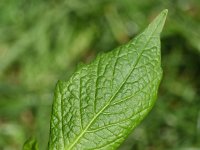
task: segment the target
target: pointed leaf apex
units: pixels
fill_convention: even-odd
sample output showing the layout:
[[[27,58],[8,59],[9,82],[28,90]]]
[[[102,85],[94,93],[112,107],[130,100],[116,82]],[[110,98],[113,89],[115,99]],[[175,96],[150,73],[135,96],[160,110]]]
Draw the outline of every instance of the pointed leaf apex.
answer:
[[[168,9],[164,9],[161,13],[165,16],[167,16],[168,12]]]
[[[161,31],[162,33],[163,26],[164,26],[168,11],[166,8],[165,10],[164,10],[150,23],[148,27],[145,31],[147,33],[152,36],[160,35]]]

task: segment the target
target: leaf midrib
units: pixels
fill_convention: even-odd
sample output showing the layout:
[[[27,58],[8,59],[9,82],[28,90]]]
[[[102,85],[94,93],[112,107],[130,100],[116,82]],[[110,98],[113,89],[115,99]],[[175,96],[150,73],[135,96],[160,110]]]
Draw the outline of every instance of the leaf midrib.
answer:
[[[150,36],[149,35],[149,39],[148,39],[146,44],[145,44],[143,49],[138,58],[136,62],[134,63],[133,68],[128,74],[124,81],[121,84],[121,85],[114,94],[103,108],[95,115],[83,131],[79,135],[74,141],[66,150],[70,150],[74,147],[81,137],[85,134],[88,129],[100,114],[108,107],[110,103],[117,94],[121,89],[130,76],[133,71],[134,71],[135,67],[138,63],[142,55],[142,54],[146,48],[146,46],[147,46],[149,42],[152,37],[152,36],[157,29],[161,21],[160,19],[160,21],[157,25],[157,26]]]

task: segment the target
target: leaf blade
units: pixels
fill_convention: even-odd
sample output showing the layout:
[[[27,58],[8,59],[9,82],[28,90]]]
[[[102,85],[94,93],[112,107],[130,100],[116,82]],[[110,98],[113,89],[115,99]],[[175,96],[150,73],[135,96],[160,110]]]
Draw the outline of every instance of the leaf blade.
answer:
[[[162,76],[162,70],[160,64],[160,42],[159,35],[162,30],[167,14],[167,10],[164,10],[146,29],[144,32],[139,35],[133,40],[109,53],[100,55],[91,64],[83,66],[77,70],[68,82],[58,82],[55,94],[55,98],[53,106],[53,111],[51,122],[51,129],[49,147],[51,149],[64,149],[68,150],[73,149],[109,149],[118,147],[119,145],[130,132],[146,115],[152,107],[155,101],[159,84]],[[147,91],[152,93],[146,93]]]

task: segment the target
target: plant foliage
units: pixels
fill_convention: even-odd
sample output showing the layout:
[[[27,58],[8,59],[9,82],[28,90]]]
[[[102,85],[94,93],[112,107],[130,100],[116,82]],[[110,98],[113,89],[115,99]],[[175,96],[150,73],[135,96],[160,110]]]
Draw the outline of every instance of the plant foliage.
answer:
[[[99,55],[90,65],[82,65],[72,76],[67,82],[61,81],[58,82],[56,87],[51,120],[50,136],[49,145],[49,149],[65,150],[78,149],[110,149],[117,148],[124,140],[127,136],[141,121],[151,109],[156,100],[158,88],[162,77],[160,43],[160,36],[167,14],[167,10],[164,10],[142,33],[128,43],[117,48],[111,52]]]

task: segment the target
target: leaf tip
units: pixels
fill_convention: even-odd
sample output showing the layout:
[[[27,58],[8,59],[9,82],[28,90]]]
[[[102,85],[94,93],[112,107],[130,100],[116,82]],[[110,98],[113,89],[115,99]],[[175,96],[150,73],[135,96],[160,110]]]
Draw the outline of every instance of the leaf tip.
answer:
[[[161,26],[160,24],[161,28],[160,32],[161,32],[165,23],[167,17],[168,11],[168,9],[164,9],[161,13],[160,17],[161,15],[161,24],[160,22]]]
[[[164,9],[161,13],[162,14],[164,14],[162,15],[166,17],[168,13],[168,9]]]
[[[168,12],[168,9],[164,9],[152,22],[149,26],[149,29],[151,29],[150,32],[151,30],[152,32],[152,28],[154,32],[152,33],[160,35],[159,34],[161,33],[165,23]]]

